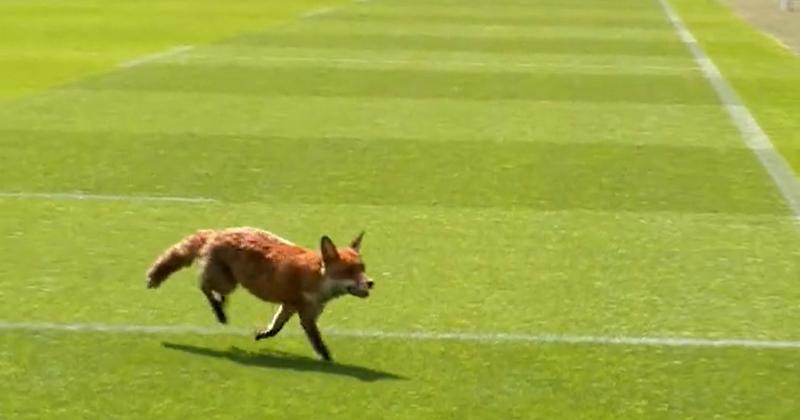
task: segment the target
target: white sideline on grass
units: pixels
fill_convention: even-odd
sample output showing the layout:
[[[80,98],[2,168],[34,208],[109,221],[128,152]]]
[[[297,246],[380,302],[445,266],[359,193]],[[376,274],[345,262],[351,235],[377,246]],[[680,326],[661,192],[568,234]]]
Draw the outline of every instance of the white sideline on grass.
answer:
[[[588,336],[545,334],[535,335],[507,333],[432,332],[355,331],[324,329],[323,334],[332,336],[377,339],[474,342],[488,344],[500,343],[614,345],[628,346],[724,348],[783,349],[800,349],[800,341],[715,338],[643,337],[609,336]],[[229,335],[248,336],[254,334],[255,330],[249,331],[241,328],[223,327],[211,327],[184,325],[137,325],[86,323],[71,323],[20,322],[0,321],[0,331],[18,331],[37,332],[48,331],[71,332],[89,332],[119,334],[175,335],[184,334],[211,335]],[[283,334],[297,336],[299,332],[288,331]]]
[[[154,53],[120,63],[116,66],[119,68],[129,68],[175,56],[182,54],[195,48],[193,45],[182,45],[159,52]],[[337,7],[323,7],[306,12],[300,16],[301,19],[305,19],[323,15],[333,12]],[[367,0],[354,0],[357,2],[362,2]]]
[[[328,14],[332,12],[337,8],[333,7],[322,7],[307,12],[301,15],[301,18],[305,19],[323,15]]]
[[[670,22],[675,29],[680,39],[687,47],[705,77],[710,83],[735,126],[739,130],[743,140],[747,146],[756,156],[761,164],[775,183],[793,214],[796,221],[800,221],[800,185],[792,169],[789,165],[777,151],[767,135],[710,58],[703,51],[698,42],[677,13],[671,6],[667,0],[659,0],[662,7]]]
[[[122,68],[131,68],[143,64],[178,55],[191,50],[195,47],[191,45],[182,45],[159,52],[147,55],[118,64],[117,67]]]
[[[154,196],[120,195],[87,194],[83,193],[44,193],[22,192],[0,192],[0,199],[6,198],[11,199],[28,199],[51,200],[85,201],[85,200],[98,201],[118,201],[141,202],[167,202],[190,203],[218,203],[219,201],[214,199],[201,197]]]

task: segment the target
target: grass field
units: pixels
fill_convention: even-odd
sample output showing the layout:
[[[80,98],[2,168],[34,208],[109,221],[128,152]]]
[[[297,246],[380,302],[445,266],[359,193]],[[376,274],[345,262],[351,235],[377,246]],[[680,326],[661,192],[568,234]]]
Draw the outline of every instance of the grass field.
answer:
[[[377,0],[353,3],[314,1],[156,2],[74,0],[0,2],[0,253],[0,419],[101,418],[316,418],[445,419],[572,418],[791,419],[799,412],[800,369],[800,234],[796,217],[746,144],[658,3],[650,0]],[[232,296],[229,327],[219,327],[196,285],[194,269],[181,272],[156,291],[144,289],[144,271],[162,249],[196,228],[255,225],[311,247],[326,233],[342,244],[365,228],[364,257],[377,285],[369,300],[343,299],[330,304],[320,322],[336,364],[318,362],[294,320],[278,338],[256,343],[249,334],[267,323],[275,309],[240,291]],[[800,59],[736,19],[713,0],[670,1],[789,162],[800,169]]]

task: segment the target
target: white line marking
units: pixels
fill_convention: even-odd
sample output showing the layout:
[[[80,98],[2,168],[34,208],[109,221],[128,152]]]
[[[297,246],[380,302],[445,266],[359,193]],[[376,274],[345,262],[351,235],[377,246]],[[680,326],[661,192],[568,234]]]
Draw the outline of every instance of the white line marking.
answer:
[[[27,199],[50,200],[62,200],[81,201],[85,200],[102,201],[120,201],[143,202],[167,202],[190,203],[218,203],[219,201],[214,199],[201,197],[150,196],[126,195],[108,195],[96,194],[74,193],[44,193],[22,192],[0,192],[0,199]]]
[[[670,5],[667,0],[658,0],[681,40],[687,47],[706,78],[712,86],[735,126],[738,128],[745,143],[756,156],[764,168],[773,180],[794,215],[796,221],[800,221],[800,185],[792,169],[789,165],[777,151],[767,135],[710,58],[706,55],[693,35],[688,29],[678,14]]]
[[[636,337],[614,336],[582,336],[549,334],[537,335],[498,333],[479,333],[445,332],[441,333],[421,332],[345,331],[328,330],[333,335],[349,337],[382,338],[425,340],[435,340],[488,342],[492,343],[503,342],[515,342],[569,344],[617,345],[638,346],[679,347],[735,347],[758,348],[795,348],[800,349],[800,341],[782,341],[739,339],[676,338],[672,337]]]
[[[164,325],[156,325],[152,326],[142,325],[121,325],[90,323],[80,324],[43,323],[29,322],[12,322],[0,321],[0,331],[49,331],[82,332],[124,333],[145,334],[187,334],[210,335],[242,335],[244,331],[231,328],[181,325],[170,326]]]
[[[800,349],[800,341],[739,339],[684,338],[668,337],[585,336],[548,334],[538,335],[503,333],[431,332],[348,331],[344,330],[327,329],[322,333],[332,336],[375,339],[417,340],[424,341],[453,341],[487,343],[575,344],[665,347],[702,347],[721,348],[725,347],[767,349]],[[165,335],[171,334],[224,335],[248,336],[255,333],[255,329],[251,330],[227,327],[209,327],[186,325],[123,325],[92,323],[78,323],[74,324],[0,321],[0,331],[32,331],[93,332],[119,334],[131,333],[136,334]],[[283,334],[298,336],[299,332],[288,331]]]
[[[790,46],[777,36],[771,33],[767,32],[762,32],[765,34],[774,42],[781,47],[791,53],[797,55],[799,51],[796,51]]]
[[[320,16],[331,13],[332,12],[337,8],[333,7],[320,7],[322,8],[315,9],[307,12],[301,15],[301,18],[306,19]]]
[[[194,48],[193,46],[189,45],[175,47],[161,52],[160,52],[147,55],[118,64],[117,67],[122,68],[131,68],[143,64],[178,55]]]

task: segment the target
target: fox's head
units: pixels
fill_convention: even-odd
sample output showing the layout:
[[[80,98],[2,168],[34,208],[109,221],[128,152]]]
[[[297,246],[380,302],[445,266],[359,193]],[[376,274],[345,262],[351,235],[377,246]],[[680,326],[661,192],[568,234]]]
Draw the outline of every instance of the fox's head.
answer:
[[[364,235],[363,231],[345,248],[337,248],[328,236],[323,236],[320,243],[320,247],[324,268],[323,275],[330,289],[329,294],[333,297],[347,293],[362,298],[369,296],[369,291],[375,283],[366,275],[366,268],[360,255],[361,243]]]

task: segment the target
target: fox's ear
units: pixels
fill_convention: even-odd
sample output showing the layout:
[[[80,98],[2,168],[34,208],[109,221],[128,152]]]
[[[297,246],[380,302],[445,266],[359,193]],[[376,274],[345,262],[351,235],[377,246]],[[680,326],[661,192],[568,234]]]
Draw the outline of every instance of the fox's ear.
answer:
[[[350,246],[354,251],[360,252],[361,243],[364,235],[366,231],[362,231],[351,243]]]
[[[328,236],[322,236],[320,243],[320,248],[322,256],[324,261],[332,261],[337,260],[339,256],[336,247],[332,241]]]

